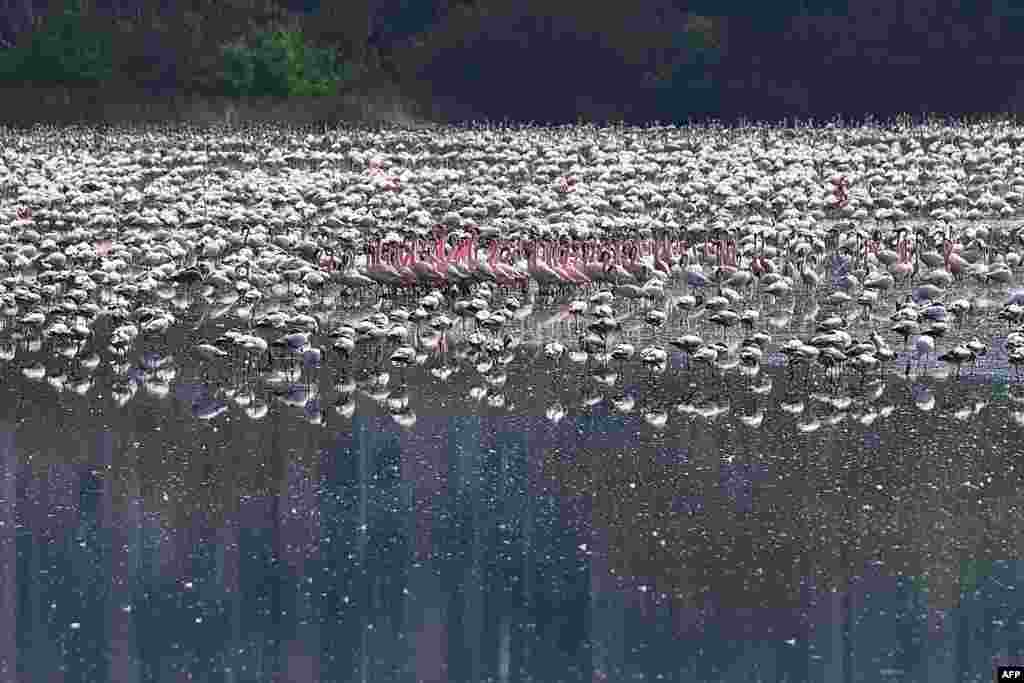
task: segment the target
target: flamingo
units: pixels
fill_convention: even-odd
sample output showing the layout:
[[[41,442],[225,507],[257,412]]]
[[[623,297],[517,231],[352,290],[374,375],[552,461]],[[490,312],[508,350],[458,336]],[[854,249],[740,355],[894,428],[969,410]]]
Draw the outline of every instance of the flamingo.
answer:
[[[688,334],[676,338],[670,341],[669,344],[683,353],[686,359],[687,369],[690,364],[690,359],[694,353],[704,345],[703,341],[698,335]]]
[[[905,280],[912,275],[915,269],[911,261],[910,252],[910,243],[904,239],[900,239],[897,244],[899,257],[897,261],[889,265],[888,270],[891,275],[897,280],[901,281]]]
[[[576,299],[569,303],[569,313],[574,317],[574,327],[579,327],[579,317],[586,313],[588,306],[587,302],[581,299]]]
[[[415,363],[417,354],[414,348],[410,346],[400,346],[392,352],[389,359],[392,365],[401,369],[403,385],[404,383],[404,375],[406,368]]]
[[[610,358],[619,362],[621,373],[621,367],[624,362],[632,358],[635,354],[635,347],[631,344],[623,342],[616,345],[609,354]]]
[[[1008,354],[1008,361],[1019,379],[1021,369],[1024,365],[1024,347],[1015,347],[1010,350]]]
[[[641,350],[639,355],[641,362],[649,369],[651,379],[658,368],[664,368],[667,362],[667,353],[663,348],[656,346],[649,346]]]
[[[987,354],[988,350],[988,346],[982,342],[976,337],[975,337],[964,345],[973,353],[972,365],[976,365],[978,358]]]
[[[946,270],[952,274],[954,278],[960,279],[964,271],[968,264],[957,252],[958,245],[947,239],[944,244],[944,252],[945,266]]]
[[[729,309],[724,309],[715,313],[708,318],[709,321],[721,326],[723,339],[728,329],[740,322],[741,316],[737,313]]]
[[[557,341],[550,341],[543,348],[544,355],[553,360],[558,360],[562,357],[566,350],[564,345]]]
[[[527,270],[530,277],[537,281],[542,292],[548,292],[553,286],[562,282],[561,276],[550,266],[540,259],[541,246],[536,243],[532,243],[528,255],[528,261]]]
[[[957,370],[957,377],[959,377],[962,364],[969,361],[976,359],[974,354],[966,345],[960,344],[937,357],[939,360],[951,365],[955,365]]]
[[[719,355],[719,351],[714,345],[704,345],[697,349],[692,355],[692,361],[705,365],[709,368],[713,368],[715,363],[718,359]]]
[[[395,288],[402,282],[402,276],[395,267],[386,262],[384,255],[384,241],[378,241],[376,245],[368,245],[367,249],[368,263],[365,274],[383,288]]]
[[[934,337],[927,334],[919,334],[915,339],[914,348],[919,367],[925,360],[929,360],[935,349]],[[910,367],[910,362],[908,358],[907,367],[907,373],[909,373]]]
[[[663,310],[655,309],[649,309],[645,315],[645,323],[652,328],[652,333],[654,332],[663,325],[666,319],[666,315]]]

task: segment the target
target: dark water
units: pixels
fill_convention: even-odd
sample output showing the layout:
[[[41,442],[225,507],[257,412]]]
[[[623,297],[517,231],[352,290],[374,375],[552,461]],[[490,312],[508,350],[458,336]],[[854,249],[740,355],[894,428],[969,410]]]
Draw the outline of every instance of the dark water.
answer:
[[[1024,566],[1021,562],[1021,387],[992,376],[945,379],[896,375],[836,390],[774,367],[752,381],[762,394],[732,376],[725,385],[674,369],[652,383],[640,367],[627,366],[612,389],[593,381],[585,367],[551,368],[521,355],[504,369],[509,379],[478,399],[469,396],[479,378],[456,372],[446,383],[426,381],[428,367],[410,368],[408,409],[354,391],[352,418],[341,416],[325,393],[323,416],[266,393],[267,416],[255,421],[224,394],[225,412],[210,421],[195,418],[194,402],[217,391],[184,366],[167,394],[144,389],[119,408],[102,365],[87,396],[55,392],[8,366],[0,390],[0,607],[0,681],[951,681],[989,680],[994,663],[1024,655]],[[400,427],[394,415],[412,410],[416,424]],[[765,419],[755,428],[742,421],[760,410]]]

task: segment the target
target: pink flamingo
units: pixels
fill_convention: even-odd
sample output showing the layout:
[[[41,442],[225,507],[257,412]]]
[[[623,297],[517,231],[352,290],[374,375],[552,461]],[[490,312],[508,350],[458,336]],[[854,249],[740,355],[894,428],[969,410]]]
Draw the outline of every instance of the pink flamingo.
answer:
[[[529,276],[538,281],[542,291],[547,291],[548,288],[561,282],[561,278],[556,271],[551,268],[548,264],[540,259],[543,246],[535,241],[530,243],[530,249],[528,258],[527,269]]]
[[[904,238],[897,243],[897,248],[899,256],[898,261],[892,265],[889,269],[890,274],[895,278],[901,280],[906,279],[913,271],[910,254],[910,243]]]
[[[502,256],[511,262],[505,263],[498,261],[495,262],[495,269],[504,273],[506,277],[510,279],[524,287],[528,286],[529,280],[529,275],[512,263],[511,258],[516,249],[507,247],[502,250]]]
[[[410,266],[420,282],[427,285],[437,285],[442,284],[445,279],[442,274],[438,271],[434,262],[421,256],[417,257],[414,249],[414,257]]]
[[[454,251],[449,258],[447,270],[449,279],[460,285],[467,285],[472,278],[472,274],[467,262],[469,255],[469,251],[472,245],[470,240],[464,240]]]
[[[389,248],[384,256],[388,264],[397,277],[393,287],[407,287],[416,282],[416,277],[412,270],[405,264],[404,249],[401,245],[396,245],[392,248]]]
[[[377,241],[376,246],[368,245],[368,263],[365,275],[383,287],[395,287],[401,282],[401,274],[392,266],[385,262],[383,255],[384,246],[383,241]]]
[[[490,258],[483,261],[480,260],[478,255],[479,233],[476,231],[470,241],[471,243],[469,254],[470,268],[470,272],[479,280],[492,281],[497,281],[497,276],[490,264]],[[491,246],[492,253],[497,245],[494,242]]]
[[[584,261],[582,267],[583,270],[592,281],[598,281],[604,278],[605,265],[598,257],[601,249],[601,245],[592,243],[584,246]]]
[[[841,176],[834,184],[835,185],[833,193],[836,198],[837,202],[836,206],[840,208],[844,207],[849,201],[847,190],[849,183],[845,176]]]
[[[574,259],[570,257],[571,249],[565,246],[561,251],[561,268],[566,277],[567,281],[577,285],[584,285],[590,283],[590,279],[575,266]]]
[[[494,240],[491,244],[487,260],[487,265],[495,280],[503,286],[507,287],[519,284],[518,273],[512,273],[502,264],[498,261],[501,244],[498,240]]]
[[[610,273],[610,279],[618,284],[636,284],[637,278],[623,265],[623,244],[617,241],[614,245],[614,260],[611,265]]]
[[[963,270],[966,263],[964,259],[957,253],[959,245],[947,239],[944,243],[944,249],[945,267],[955,278],[959,279],[962,275]]]
[[[730,240],[720,239],[717,244],[714,244],[710,247],[717,256],[718,267],[736,269],[737,254],[736,245],[735,240]]]
[[[666,274],[671,274],[671,251],[668,239],[666,237],[662,242],[657,244],[655,251],[654,264],[655,269]]]
[[[641,254],[642,244],[634,240],[631,240],[626,243],[629,250],[629,257],[624,266],[633,276],[636,283],[646,278],[646,266],[641,259]]]

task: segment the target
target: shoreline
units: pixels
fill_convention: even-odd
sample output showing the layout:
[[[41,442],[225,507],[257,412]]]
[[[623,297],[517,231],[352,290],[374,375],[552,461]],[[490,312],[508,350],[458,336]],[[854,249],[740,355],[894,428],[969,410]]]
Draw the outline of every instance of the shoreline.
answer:
[[[91,125],[151,125],[168,124],[239,127],[264,124],[283,124],[297,126],[344,124],[390,124],[413,128],[430,128],[445,118],[437,105],[428,105],[404,95],[395,86],[385,86],[322,97],[299,97],[283,99],[267,97],[234,97],[174,91],[154,91],[141,88],[101,86],[91,87],[18,86],[0,88],[5,104],[0,110],[0,125],[14,126],[86,124]]]

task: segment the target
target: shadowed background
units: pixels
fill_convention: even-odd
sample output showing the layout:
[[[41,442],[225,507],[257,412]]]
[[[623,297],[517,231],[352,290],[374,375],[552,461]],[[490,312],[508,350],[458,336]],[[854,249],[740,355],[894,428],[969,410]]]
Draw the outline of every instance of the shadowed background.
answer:
[[[231,89],[223,54],[226,46],[253,48],[262,34],[279,29],[293,31],[310,47],[328,51],[341,65],[329,94],[400,93],[411,118],[442,120],[487,119],[542,122],[686,120],[690,117],[765,120],[929,114],[957,116],[1016,112],[1020,105],[1019,70],[1024,61],[1024,6],[1015,0],[882,2],[875,0],[782,0],[778,2],[641,0],[632,3],[544,2],[537,0],[359,0],[341,3],[240,0],[175,3],[145,1],[5,0],[0,6],[0,62],[36,41],[38,57],[0,74],[10,87],[56,87],[77,92],[74,103],[84,101],[83,89],[97,92],[93,99],[142,101],[158,96],[213,95]],[[80,56],[55,71],[53,53]],[[68,31],[54,28],[54,17],[71,17]],[[55,118],[53,106],[37,110],[38,118]],[[352,117],[351,111],[326,111],[322,117]],[[22,90],[31,102],[39,99],[35,90]],[[105,114],[114,119],[127,117],[124,110]]]

